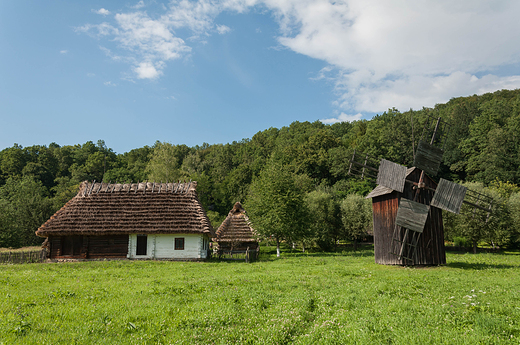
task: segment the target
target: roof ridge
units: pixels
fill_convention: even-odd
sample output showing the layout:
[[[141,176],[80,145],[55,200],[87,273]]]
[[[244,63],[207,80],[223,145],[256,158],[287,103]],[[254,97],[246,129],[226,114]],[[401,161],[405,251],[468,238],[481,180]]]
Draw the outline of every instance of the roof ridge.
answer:
[[[93,194],[106,194],[121,193],[125,192],[128,193],[132,192],[136,194],[139,193],[145,194],[150,193],[158,193],[162,194],[166,193],[179,194],[191,194],[192,192],[196,192],[197,182],[192,180],[188,181],[168,182],[152,182],[146,181],[134,183],[132,182],[127,183],[97,182],[94,180],[93,182],[85,181],[81,183],[77,196],[83,197],[87,197]]]

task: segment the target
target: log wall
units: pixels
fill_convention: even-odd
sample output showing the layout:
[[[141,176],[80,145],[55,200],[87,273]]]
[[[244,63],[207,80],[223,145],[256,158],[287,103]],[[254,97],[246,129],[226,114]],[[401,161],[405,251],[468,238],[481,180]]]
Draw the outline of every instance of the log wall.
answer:
[[[128,250],[128,235],[113,235],[109,236],[55,236],[49,237],[50,255],[50,259],[65,259],[69,258],[74,259],[116,258],[126,258]]]

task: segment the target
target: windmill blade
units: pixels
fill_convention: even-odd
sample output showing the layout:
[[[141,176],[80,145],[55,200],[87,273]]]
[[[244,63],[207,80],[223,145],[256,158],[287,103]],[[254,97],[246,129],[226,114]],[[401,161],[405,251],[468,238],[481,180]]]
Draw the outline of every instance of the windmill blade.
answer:
[[[403,198],[401,198],[397,212],[396,219],[396,225],[400,226],[407,229],[417,232],[422,233],[424,229],[429,212],[429,206]]]
[[[399,260],[404,260],[413,266],[417,259],[417,248],[418,244],[421,234],[420,232],[411,231],[408,229],[403,229],[396,225],[395,225],[392,239],[391,248],[390,254],[397,256]]]
[[[405,260],[413,265],[416,260],[416,251],[419,239],[424,229],[429,212],[429,206],[422,204],[403,198],[401,198],[397,212],[391,250],[390,254],[397,256],[399,260]]]
[[[437,187],[430,206],[436,207],[453,213],[459,214],[463,203],[468,205],[473,208],[474,214],[477,210],[488,213],[488,215],[492,212],[493,198],[486,195],[470,189],[461,185],[441,178]]]
[[[436,119],[432,116],[428,114],[418,146],[417,151],[414,157],[414,166],[426,172],[432,176],[436,176],[441,163],[448,132],[449,134],[449,124],[440,117]],[[426,137],[431,135],[429,143],[425,141]]]
[[[492,211],[493,205],[493,198],[479,192],[467,188],[467,192],[463,203],[468,205],[473,208],[473,214],[479,210],[479,212],[483,212],[487,213],[488,219]]]
[[[380,162],[376,183],[383,186],[402,193],[404,190],[406,179],[407,167],[398,164],[384,159],[383,158]]]
[[[363,179],[375,179],[377,184],[400,192],[404,192],[404,187],[406,180],[407,167],[398,164],[384,159],[379,160],[364,153],[354,151],[352,158],[350,161],[349,171],[349,175],[354,175],[359,176]]]
[[[379,160],[364,153],[358,152],[357,153],[355,149],[350,162],[348,174],[350,175],[359,176],[363,179],[377,179],[377,175],[379,170]]]
[[[427,143],[427,142],[420,140],[418,146],[414,161],[414,166],[426,172],[432,176],[436,176],[439,169],[440,164],[442,160],[444,150],[440,148]]]
[[[445,148],[447,138],[449,133],[450,127],[449,123],[445,121],[440,117],[437,118],[427,113],[426,121],[425,121],[422,134],[419,140],[428,140],[431,145],[434,145],[443,149]]]
[[[437,187],[433,198],[430,206],[436,207],[453,213],[459,214],[463,202],[467,192],[467,188],[461,185],[441,178]]]

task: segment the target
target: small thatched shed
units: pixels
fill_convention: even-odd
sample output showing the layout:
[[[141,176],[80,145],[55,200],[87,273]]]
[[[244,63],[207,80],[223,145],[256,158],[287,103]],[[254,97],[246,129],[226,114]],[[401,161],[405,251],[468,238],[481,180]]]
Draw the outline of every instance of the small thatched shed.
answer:
[[[258,251],[258,242],[256,234],[252,228],[244,209],[240,203],[241,202],[236,202],[232,210],[231,209],[226,218],[217,230],[215,238],[213,240],[218,243],[219,251],[246,251],[248,247],[250,251]]]
[[[144,183],[122,184],[93,183],[83,182],[77,195],[68,202],[36,231],[36,235],[47,238],[51,259],[70,258],[147,258],[170,259],[205,259],[209,252],[209,241],[214,235],[214,231],[198,198],[196,190],[197,183]]]
[[[400,193],[391,189],[380,185],[368,194],[366,198],[372,198],[373,218],[373,229],[375,262],[380,264],[393,265],[405,265],[409,263],[395,255],[391,254],[396,215],[401,197],[408,199],[413,200],[416,192],[413,188],[412,184],[406,182],[404,192]],[[438,265],[446,263],[442,214],[442,210],[434,207],[430,207],[426,225],[419,239],[417,246],[417,256],[416,265]],[[429,205],[433,197],[434,192],[426,189],[420,189],[417,202]],[[421,171],[413,166],[407,170],[406,179],[413,182],[419,182]],[[435,189],[437,184],[428,176],[424,174],[424,182],[427,187]],[[397,229],[401,232],[405,229]]]

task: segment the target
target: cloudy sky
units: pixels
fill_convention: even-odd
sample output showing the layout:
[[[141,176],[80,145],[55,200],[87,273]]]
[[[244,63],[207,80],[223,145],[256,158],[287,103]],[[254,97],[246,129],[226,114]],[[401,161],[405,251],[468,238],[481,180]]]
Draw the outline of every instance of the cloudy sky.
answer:
[[[394,106],[402,111],[433,106],[455,97],[520,87],[520,1],[494,0],[427,1],[423,0],[189,0],[95,1],[42,1],[2,0],[0,7],[0,149],[17,144],[25,146],[55,142],[66,145],[102,139],[119,154],[159,140],[189,146],[238,141],[270,127],[282,127],[294,121],[320,121],[327,123],[369,118]]]

